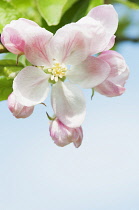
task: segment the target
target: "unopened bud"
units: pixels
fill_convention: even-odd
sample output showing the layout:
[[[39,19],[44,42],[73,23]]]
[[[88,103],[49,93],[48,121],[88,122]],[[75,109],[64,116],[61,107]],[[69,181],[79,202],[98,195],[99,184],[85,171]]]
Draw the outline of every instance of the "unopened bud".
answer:
[[[8,107],[11,112],[12,112],[13,116],[15,116],[17,118],[25,118],[29,117],[32,113],[34,109],[34,106],[29,107],[21,105],[17,100],[15,95],[13,94],[15,93],[11,93],[8,98]]]
[[[49,127],[50,135],[54,141],[55,145],[56,143],[57,145],[62,147],[67,145],[71,143],[73,143],[76,148],[77,148],[81,145],[83,137],[83,134],[82,127],[72,128],[70,128],[65,125],[59,120],[56,118],[55,120],[51,121],[50,128]]]

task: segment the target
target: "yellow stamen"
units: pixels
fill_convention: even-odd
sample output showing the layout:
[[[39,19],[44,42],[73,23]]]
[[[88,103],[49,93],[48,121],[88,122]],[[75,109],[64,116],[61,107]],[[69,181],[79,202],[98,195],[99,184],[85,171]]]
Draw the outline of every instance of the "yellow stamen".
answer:
[[[53,68],[49,68],[48,71],[49,72],[52,74],[51,79],[52,81],[53,79],[56,83],[58,80],[58,78],[64,78],[62,77],[66,76],[67,69],[65,65],[62,64],[62,65],[59,63],[55,61],[52,67]]]

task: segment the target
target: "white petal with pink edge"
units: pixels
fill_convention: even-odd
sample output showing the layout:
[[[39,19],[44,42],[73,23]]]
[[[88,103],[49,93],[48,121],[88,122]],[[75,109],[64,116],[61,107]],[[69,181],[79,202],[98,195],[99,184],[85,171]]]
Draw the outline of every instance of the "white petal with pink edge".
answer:
[[[112,5],[101,5],[99,6],[98,6],[94,8],[89,12],[87,16],[88,16],[98,21],[100,21],[100,22],[107,32],[107,35],[108,33],[111,39],[112,35],[116,32],[118,25],[118,15],[116,11]]]
[[[50,67],[52,63],[52,57],[50,53],[50,41],[53,36],[53,34],[52,33],[48,31],[43,28],[39,27],[34,27],[30,33],[28,33],[28,37],[26,38],[25,49],[25,55],[26,57],[29,61],[31,63],[34,65],[39,66],[43,66]]]
[[[108,80],[106,80],[106,81],[99,85],[95,88],[95,91],[99,92],[99,93],[108,97],[112,97],[119,96],[125,92],[125,88],[119,85],[117,85],[112,82]]]
[[[75,64],[79,63],[87,57],[89,53],[89,45],[88,41],[87,36],[89,36],[86,32],[83,27],[82,28],[79,24],[73,23],[66,25],[58,30],[54,36],[51,43],[53,57],[61,63],[70,64]]]
[[[104,81],[108,76],[110,72],[110,68],[109,64],[108,64],[104,61],[98,58],[91,56],[89,56],[86,60],[81,63],[81,64],[73,66],[71,70],[67,73],[67,78],[72,82],[78,84],[83,88],[92,88],[98,85]]]
[[[107,34],[106,30],[105,29],[101,23],[100,21],[96,21],[96,20],[88,16],[82,18],[77,22],[80,26],[80,27],[84,29],[84,34],[85,32],[88,43],[88,47],[89,53],[88,55],[93,55],[98,53],[104,50],[107,46],[110,40],[110,38]]]
[[[68,82],[64,83],[59,81],[52,87],[52,96],[51,100],[53,109],[55,114],[62,123],[69,127],[79,127],[82,123],[84,120],[86,111],[85,100],[82,91],[76,86]]]
[[[49,87],[48,78],[49,80],[50,75],[45,74],[41,69],[34,67],[28,66],[30,67],[25,67],[24,69],[20,71],[16,77],[13,82],[13,89],[14,93],[17,98],[18,102],[25,106],[32,106],[40,103],[44,101],[48,95]]]

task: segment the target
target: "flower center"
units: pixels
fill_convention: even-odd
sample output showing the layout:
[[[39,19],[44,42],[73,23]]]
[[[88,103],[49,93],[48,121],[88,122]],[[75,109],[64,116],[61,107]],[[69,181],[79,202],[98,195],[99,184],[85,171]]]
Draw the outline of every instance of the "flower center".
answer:
[[[54,61],[54,63],[52,67],[48,69],[48,72],[51,73],[51,80],[55,80],[53,81],[57,82],[59,78],[61,79],[66,76],[67,68],[64,64],[61,64],[56,61]]]

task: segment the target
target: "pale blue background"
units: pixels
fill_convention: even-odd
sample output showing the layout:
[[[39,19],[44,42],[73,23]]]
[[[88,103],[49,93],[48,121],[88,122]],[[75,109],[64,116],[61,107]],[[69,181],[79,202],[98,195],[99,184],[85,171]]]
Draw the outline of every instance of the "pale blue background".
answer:
[[[87,104],[87,115],[83,125],[84,133],[84,139],[81,147],[77,149],[72,145],[62,148],[57,147],[50,138],[48,130],[49,126],[48,121],[45,114],[46,108],[41,105],[36,106],[34,113],[31,117],[24,120],[17,120],[12,116],[7,107],[7,102],[5,101],[0,104],[0,120],[1,124],[0,139],[0,210],[139,210],[139,44],[135,43],[126,42],[119,45],[118,51],[124,56],[129,66],[131,74],[126,86],[126,93],[120,97],[110,98],[105,97],[96,93],[92,101],[90,99],[91,91],[84,91],[86,96]],[[139,32],[136,25],[130,28],[127,33],[132,36],[139,36]],[[132,12],[132,17],[135,22],[139,16],[139,12]],[[117,7],[117,11],[122,15],[123,7]],[[47,99],[48,110],[51,113],[50,105]]]

